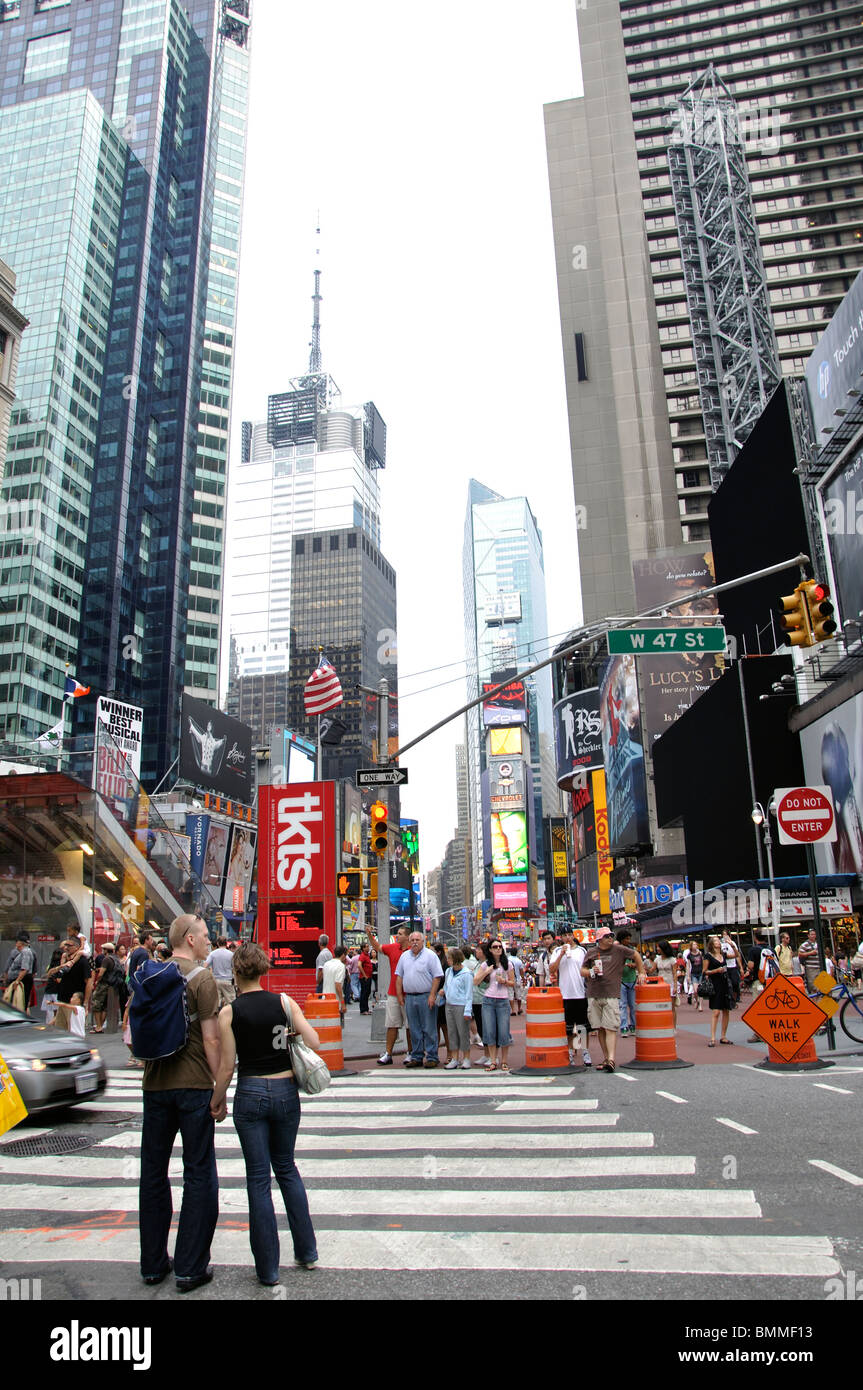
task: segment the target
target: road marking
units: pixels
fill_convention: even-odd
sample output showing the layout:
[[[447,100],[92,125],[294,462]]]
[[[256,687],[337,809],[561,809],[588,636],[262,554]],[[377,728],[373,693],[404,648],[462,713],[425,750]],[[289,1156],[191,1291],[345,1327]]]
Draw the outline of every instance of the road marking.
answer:
[[[755,1130],[729,1119],[721,1117],[715,1117],[717,1122],[746,1135],[754,1135],[758,1133]]]
[[[354,1228],[322,1232],[319,1244],[321,1264],[326,1269],[363,1270],[538,1270],[584,1272],[649,1273],[725,1276],[774,1276],[822,1279],[842,1272],[831,1243],[826,1237],[721,1236],[617,1233],[585,1234],[555,1233],[553,1239],[545,1232],[386,1231]],[[63,1264],[68,1278],[68,1263],[124,1262],[136,1266],[139,1259],[139,1236],[134,1225],[106,1229],[72,1227],[49,1230],[16,1230],[4,1232],[4,1256],[7,1262]],[[214,1264],[250,1267],[249,1233],[221,1226],[214,1233],[212,1255]]]
[[[648,1220],[681,1217],[681,1191],[676,1188],[605,1188],[533,1192],[502,1190],[495,1198],[495,1211],[501,1216],[599,1217]],[[386,1214],[395,1217],[426,1216],[478,1216],[476,1193],[435,1188],[363,1189],[353,1185],[344,1188],[308,1189],[310,1208],[315,1217],[380,1216],[384,1202]],[[43,1212],[127,1212],[136,1223],[137,1211],[127,1187],[88,1189],[27,1184],[7,1188],[0,1195],[0,1210],[34,1213]],[[758,1219],[763,1214],[752,1190],[686,1189],[686,1200],[696,1208],[700,1219]],[[220,1214],[248,1214],[246,1187],[222,1188],[219,1193]],[[172,1204],[178,1212],[182,1198],[182,1187],[172,1188]],[[277,1219],[283,1228],[287,1222],[277,1196],[275,1204]]]
[[[616,1071],[614,1074],[622,1079],[629,1081],[635,1081],[639,1079],[627,1073],[620,1071]]]
[[[823,1160],[809,1160],[810,1165],[817,1167],[847,1182],[852,1185],[863,1187],[863,1178],[855,1175],[843,1169]]]
[[[541,1170],[544,1178],[573,1182],[588,1178],[656,1176],[690,1176],[696,1173],[695,1155],[617,1154],[581,1156],[577,1155],[542,1157]],[[392,1155],[392,1144],[387,1151],[373,1160],[373,1178],[404,1181],[489,1180],[489,1155],[474,1157],[432,1153]],[[109,1158],[75,1156],[74,1177],[79,1184],[86,1179],[129,1183],[129,1200],[135,1201],[134,1185],[139,1177],[138,1155],[114,1153]],[[309,1186],[314,1178],[335,1177],[354,1185],[360,1178],[356,1157],[312,1158],[301,1157],[301,1174]],[[506,1159],[507,1181],[527,1182],[536,1171],[535,1160],[523,1153]],[[68,1154],[40,1158],[40,1176],[46,1178],[69,1178],[70,1170]],[[246,1180],[245,1162],[241,1159],[219,1160],[219,1179]],[[0,1157],[0,1174],[22,1177],[28,1175],[26,1165],[20,1160]],[[178,1180],[184,1176],[181,1157],[171,1158],[169,1176]],[[4,1259],[8,1258],[4,1243]]]
[[[562,1113],[571,1111],[578,1112],[594,1111],[598,1109],[599,1103],[598,1099],[575,1099],[559,1101],[556,1096],[536,1097],[532,1100],[508,1100],[498,1103],[494,1113],[515,1112],[539,1114],[558,1111]]]
[[[813,1083],[814,1086],[820,1089],[825,1089],[832,1092],[848,1095],[853,1095],[854,1092],[846,1088],[841,1088],[824,1083]]]
[[[657,1089],[656,1094],[673,1102],[682,1104],[689,1103],[685,1099],[671,1093]]]

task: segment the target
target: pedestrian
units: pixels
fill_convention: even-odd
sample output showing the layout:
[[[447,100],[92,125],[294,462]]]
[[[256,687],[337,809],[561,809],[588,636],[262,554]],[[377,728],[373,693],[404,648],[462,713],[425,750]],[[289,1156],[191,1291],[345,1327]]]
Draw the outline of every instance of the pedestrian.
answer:
[[[74,993],[81,993],[86,1013],[89,1002],[91,971],[91,964],[85,942],[78,930],[77,923],[69,923],[67,927],[67,952],[58,987],[58,1003],[70,1003]],[[62,1026],[59,1015],[55,1020],[55,1026]]]
[[[329,936],[323,933],[318,937],[319,952],[315,962],[316,976],[316,988],[319,995],[322,991],[322,974],[324,965],[329,961],[333,959],[333,954],[329,949]]]
[[[599,1069],[612,1074],[616,1068],[616,1047],[620,1024],[620,993],[624,963],[632,960],[636,967],[639,981],[644,978],[644,967],[640,954],[635,950],[616,941],[608,927],[601,927],[597,930],[595,943],[587,948],[581,971],[587,982],[588,1020],[591,1029],[596,1032],[605,1061]]]
[[[447,1053],[445,1061],[449,1062],[451,1055],[448,1028],[448,1022],[445,1009],[445,997],[442,985],[438,992],[436,1003],[437,1007],[436,1019],[438,1046],[442,1037]],[[449,967],[448,952],[441,942],[435,942],[431,949],[438,955],[444,975]]]
[[[482,1035],[482,1007],[485,995],[490,983],[490,977],[485,972],[478,983],[477,976],[482,966],[488,963],[489,959],[487,944],[478,943],[475,948],[476,966],[473,973],[473,987],[472,1006],[475,1028],[474,1044],[483,1049],[484,1064],[488,1064],[491,1060],[489,1048]]]
[[[210,1249],[218,1217],[218,1185],[214,1141],[213,1085],[220,1068],[219,1000],[215,980],[204,964],[211,948],[206,922],[192,914],[182,914],[173,921],[168,932],[173,959],[164,969],[176,969],[184,977],[189,1020],[188,1042],[178,1051],[159,1060],[145,1062],[143,1081],[143,1112],[139,1192],[140,1268],[145,1284],[158,1285],[174,1270],[177,1291],[184,1294],[213,1280]],[[173,1261],[168,1254],[167,1244],[173,1216],[169,1172],[172,1150],[178,1130],[182,1141],[183,1193]]]
[[[7,963],[2,978],[2,983],[5,987],[4,1000],[29,1015],[29,1005],[36,969],[36,953],[30,945],[29,933],[23,930],[17,933],[14,949]]]
[[[731,1011],[733,1007],[731,989],[728,978],[728,959],[722,949],[722,942],[718,936],[712,935],[708,939],[704,962],[703,976],[713,985],[713,992],[708,999],[711,1013],[711,1034],[708,1046],[715,1047],[717,1024],[721,1021],[721,1035],[719,1040],[721,1044],[728,1044],[727,1031]]]
[[[121,1019],[124,1015],[129,992],[128,985],[129,952],[125,943],[119,943],[116,947],[115,954],[117,963],[120,968],[117,973],[117,986],[119,1015]]]
[[[645,958],[645,968],[647,978],[654,979],[659,978],[659,966],[657,957],[655,953],[649,953]]]
[[[464,968],[472,979],[478,967],[479,962],[475,953],[473,943],[465,942],[461,948],[464,958]],[[471,1045],[481,1045],[481,1037],[472,1008],[470,1024],[470,1031]]]
[[[52,1026],[57,1010],[59,975],[63,958],[63,946],[57,946],[52,954],[46,974],[45,986],[42,1001],[45,1026]]]
[[[410,1067],[436,1068],[439,1064],[436,1020],[437,996],[443,977],[441,962],[436,953],[425,946],[423,933],[414,932],[409,935],[409,949],[401,953],[396,969],[396,987],[398,1000],[404,1007],[412,1043],[411,1052],[403,1065]]]
[[[249,1238],[259,1283],[271,1288],[279,1283],[280,1244],[271,1191],[271,1173],[275,1175],[283,1200],[292,1238],[295,1264],[310,1270],[317,1265],[318,1252],[304,1184],[295,1163],[295,1146],[301,1115],[298,1090],[285,1046],[286,1031],[296,1033],[314,1050],[320,1046],[319,1037],[294,999],[264,991],[260,981],[270,968],[267,956],[256,943],[243,943],[234,954],[234,966],[237,995],[234,1001],[221,1009],[218,1021],[221,1045],[221,1058],[210,1110],[218,1122],[227,1114],[227,1091],[237,1062],[238,1074],[232,1114],[244,1157],[249,1208]],[[291,1018],[287,1020],[282,1000],[287,1000]]]
[[[110,990],[115,989],[119,976],[119,968],[114,956],[114,943],[105,943],[101,955],[94,962],[96,970],[91,999],[92,1021],[93,1025],[91,1032],[97,1034],[105,1033]]]
[[[694,999],[696,1006],[696,1012],[702,1012],[703,999],[698,993],[698,987],[703,976],[704,958],[699,941],[693,940],[688,949],[684,954],[687,960],[687,972],[690,983],[690,992],[689,996],[690,1002]]]
[[[801,967],[804,973],[805,986],[808,993],[816,993],[814,982],[815,978],[820,972],[823,967],[823,959],[819,948],[817,931],[814,927],[809,929],[807,937],[798,947],[798,956]]]
[[[366,925],[366,933],[369,943],[377,955],[383,955],[388,961],[390,968],[390,977],[385,1009],[386,1039],[385,1051],[377,1058],[377,1065],[392,1065],[394,1048],[401,1028],[407,1028],[407,1049],[409,1054],[412,1046],[410,1029],[407,1023],[404,1005],[398,994],[396,982],[396,969],[402,954],[409,949],[410,929],[406,924],[400,924],[397,929],[394,941],[380,945],[371,928]]]
[[[58,1015],[62,1015],[64,1019],[64,1026],[71,1035],[82,1040],[85,1038],[85,1025],[86,1015],[84,1005],[84,994],[76,991],[68,1002],[58,1001],[57,1007]]]
[[[454,1041],[448,1044],[450,1056],[445,1069],[471,1069],[470,1054],[470,1024],[472,1020],[473,977],[465,965],[465,958],[462,950],[455,948],[450,952],[450,964],[445,973],[443,991],[445,998],[446,1017],[448,1037]]]
[[[522,1004],[524,997],[524,965],[518,954],[518,947],[513,946],[508,954],[509,959],[513,969],[514,977],[514,984],[510,997],[510,1010],[512,1016],[522,1014]]]
[[[677,984],[677,955],[667,940],[663,940],[658,943],[657,965],[660,979],[669,987],[672,1005],[675,1030],[677,1025],[677,1007],[678,1003]]]
[[[489,981],[482,1003],[482,1035],[488,1052],[485,1067],[488,1072],[499,1070],[509,1073],[508,1057],[512,1041],[509,1020],[510,1015],[508,989],[514,985],[514,974],[501,940],[496,938],[489,942],[487,962],[480,965],[474,978],[474,983],[479,986],[487,976]]]
[[[731,1010],[735,1009],[740,1001],[744,965],[739,947],[726,929],[722,932],[721,941],[722,954],[726,962],[727,970],[728,990]]]
[[[621,1014],[621,1036],[634,1035],[636,1031],[635,988],[638,973],[635,965],[631,961],[624,964],[621,976],[620,1008]],[[626,929],[621,929],[616,935],[617,942],[626,947],[631,947],[632,941],[632,933]]]
[[[347,971],[345,962],[346,950],[343,945],[337,945],[332,957],[324,963],[321,972],[321,983],[319,991],[321,995],[335,996],[338,1000],[341,1024],[344,1026],[346,1010],[346,1003]]]
[[[358,956],[359,992],[360,1016],[370,1014],[369,1002],[372,985],[373,965],[371,958],[364,944]]]
[[[228,948],[227,939],[223,936],[218,938],[215,949],[209,953],[206,963],[212,972],[217,987],[220,1005],[230,1004],[236,996],[236,992],[234,984],[233,967],[234,955]]]
[[[348,976],[346,994],[346,1003],[355,1002],[359,999],[360,990],[359,979],[359,953],[353,948],[348,951],[345,963]]]
[[[542,935],[540,947],[535,958],[536,982],[538,987],[547,987],[550,983],[550,962],[555,946],[555,939],[553,931],[545,930]]]
[[[144,963],[154,958],[154,938],[152,932],[147,930],[138,935],[137,944],[130,954],[127,967],[127,999],[123,1017],[123,1040],[129,1050],[130,1058],[126,1065],[130,1068],[143,1070],[145,1064],[133,1055],[131,1029],[129,1020],[131,1004],[134,992],[134,975]]]
[[[588,1047],[589,1038],[588,1011],[585,980],[582,970],[586,954],[584,947],[575,941],[572,929],[568,927],[563,930],[561,945],[553,951],[549,959],[549,980],[560,989],[563,1000],[569,1064],[576,1065],[580,1051],[582,1064],[586,1067],[593,1066]]]

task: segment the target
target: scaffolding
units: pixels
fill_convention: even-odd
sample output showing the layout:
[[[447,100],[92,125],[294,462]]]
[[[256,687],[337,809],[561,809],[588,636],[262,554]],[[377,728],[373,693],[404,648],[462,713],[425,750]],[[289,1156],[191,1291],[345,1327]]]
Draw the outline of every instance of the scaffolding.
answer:
[[[670,175],[706,438],[712,488],[718,487],[782,377],[747,168],[743,136],[736,101],[711,65],[681,96],[673,111],[675,129],[668,147]]]

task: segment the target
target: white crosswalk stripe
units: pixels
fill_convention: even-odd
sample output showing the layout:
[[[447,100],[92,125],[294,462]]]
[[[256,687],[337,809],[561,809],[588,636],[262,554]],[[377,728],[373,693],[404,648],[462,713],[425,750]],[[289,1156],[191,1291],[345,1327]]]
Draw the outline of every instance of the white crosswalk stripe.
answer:
[[[553,1271],[579,1278],[591,1272],[741,1276],[825,1278],[841,1269],[829,1237],[765,1233],[761,1206],[753,1190],[700,1183],[694,1155],[657,1153],[653,1133],[627,1128],[613,1088],[599,1101],[576,1094],[576,1085],[546,1077],[498,1080],[428,1074],[395,1083],[391,1074],[339,1078],[322,1097],[305,1098],[296,1151],[317,1231],[322,1269],[409,1271]],[[24,1160],[3,1153],[9,1142],[29,1134],[21,1129],[0,1140],[0,1237],[5,1261],[37,1266],[48,1278],[51,1266],[87,1265],[115,1265],[122,1298],[138,1296],[137,1189],[143,1100],[139,1075],[112,1074],[107,1094],[77,1107],[76,1133],[86,1113],[95,1128],[88,1150]],[[229,1117],[216,1131],[221,1217],[211,1252],[216,1263],[250,1268],[244,1162],[238,1137]],[[182,1199],[182,1160],[176,1148],[169,1169],[175,1212]],[[290,1258],[290,1238],[278,1190],[273,1191],[285,1260]],[[488,1227],[487,1197],[491,1174],[506,1177],[495,1181],[495,1221]],[[697,1212],[696,1228],[687,1223],[687,1212]],[[649,1224],[667,1221],[664,1233]]]

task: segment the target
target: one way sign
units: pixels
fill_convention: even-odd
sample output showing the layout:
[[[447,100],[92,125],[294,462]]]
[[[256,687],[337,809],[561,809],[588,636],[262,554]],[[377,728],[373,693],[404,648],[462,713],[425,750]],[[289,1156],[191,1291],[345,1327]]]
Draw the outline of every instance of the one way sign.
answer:
[[[394,767],[379,767],[368,769],[357,769],[356,774],[356,787],[383,786],[396,786],[408,783],[408,772],[406,768]]]

